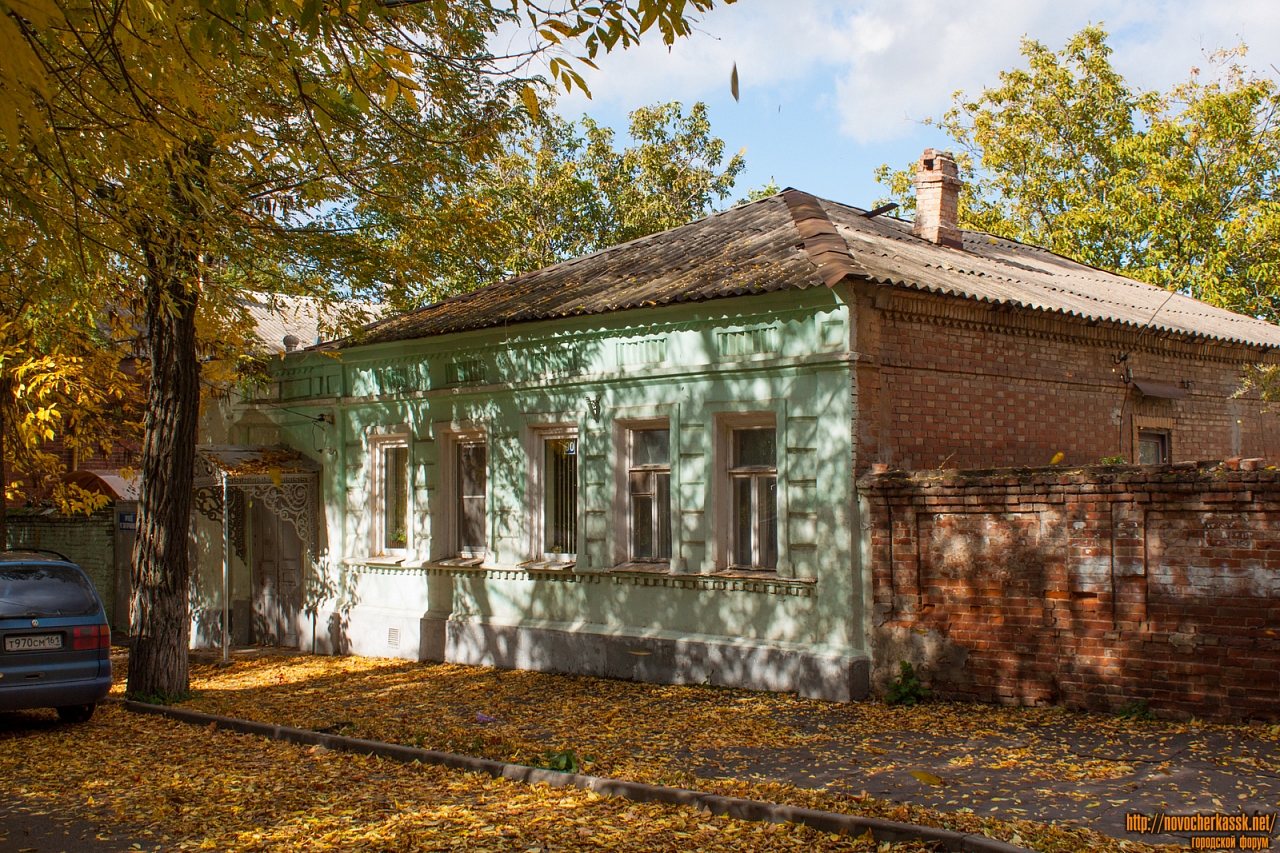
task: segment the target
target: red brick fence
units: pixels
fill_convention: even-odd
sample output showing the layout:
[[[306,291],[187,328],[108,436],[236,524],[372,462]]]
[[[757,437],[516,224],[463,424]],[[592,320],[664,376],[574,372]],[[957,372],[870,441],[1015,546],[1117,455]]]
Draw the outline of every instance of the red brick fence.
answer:
[[[859,484],[873,580],[872,688],[882,692],[903,659],[913,662],[940,697],[1012,704],[1052,704],[1107,710],[1145,699],[1158,714],[1186,718],[1280,720],[1280,471],[1234,469],[1215,463],[1184,463],[1165,467],[1109,467],[897,472],[865,476]],[[1260,467],[1261,460],[1231,461],[1232,468]]]

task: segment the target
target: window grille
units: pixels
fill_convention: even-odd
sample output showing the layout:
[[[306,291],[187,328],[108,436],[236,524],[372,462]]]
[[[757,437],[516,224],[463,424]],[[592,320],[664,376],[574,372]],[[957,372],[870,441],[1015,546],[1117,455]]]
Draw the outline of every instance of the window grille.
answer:
[[[574,555],[577,549],[577,438],[545,438],[544,443],[544,461],[543,474],[544,552],[559,555]]]

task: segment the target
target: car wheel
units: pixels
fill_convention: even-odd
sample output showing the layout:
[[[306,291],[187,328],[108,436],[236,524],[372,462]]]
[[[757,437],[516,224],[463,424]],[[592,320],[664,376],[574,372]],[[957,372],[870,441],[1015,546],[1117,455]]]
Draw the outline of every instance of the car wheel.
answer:
[[[93,715],[96,705],[94,704],[63,706],[56,709],[59,716],[62,721],[68,723],[83,723],[88,721]]]

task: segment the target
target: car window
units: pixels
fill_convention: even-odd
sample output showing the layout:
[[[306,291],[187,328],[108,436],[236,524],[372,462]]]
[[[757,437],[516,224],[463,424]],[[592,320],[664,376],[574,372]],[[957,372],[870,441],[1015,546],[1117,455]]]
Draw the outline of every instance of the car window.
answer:
[[[69,566],[47,565],[0,566],[0,618],[71,616],[93,614],[99,606],[92,587],[82,572]]]

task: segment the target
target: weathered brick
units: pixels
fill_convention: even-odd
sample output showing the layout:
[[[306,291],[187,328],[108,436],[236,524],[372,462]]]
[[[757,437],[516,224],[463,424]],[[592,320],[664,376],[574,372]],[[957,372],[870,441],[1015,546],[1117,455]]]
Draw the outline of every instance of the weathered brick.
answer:
[[[919,605],[944,640],[968,650],[963,672],[932,671],[932,686],[941,696],[1010,704],[1060,703],[1070,707],[1106,709],[1140,697],[1167,716],[1280,720],[1280,632],[1267,633],[1280,619],[1280,475],[1273,471],[1134,471],[1125,490],[1102,488],[1116,474],[1089,469],[1080,474],[960,475],[950,484],[948,502],[931,506],[895,559],[910,565],[910,585],[924,585]],[[922,474],[891,486],[890,495],[920,495],[929,479]],[[878,586],[889,583],[882,551],[873,551],[872,577]],[[1230,500],[1205,500],[1210,495],[1230,496]]]

